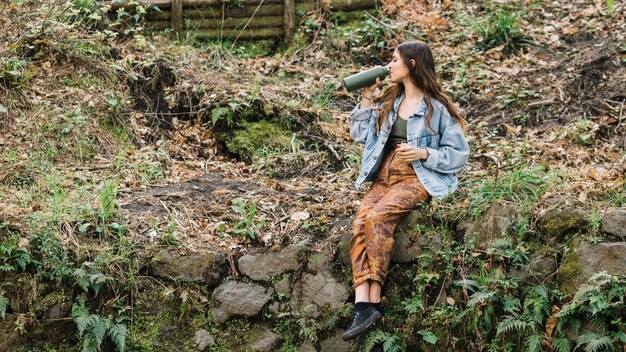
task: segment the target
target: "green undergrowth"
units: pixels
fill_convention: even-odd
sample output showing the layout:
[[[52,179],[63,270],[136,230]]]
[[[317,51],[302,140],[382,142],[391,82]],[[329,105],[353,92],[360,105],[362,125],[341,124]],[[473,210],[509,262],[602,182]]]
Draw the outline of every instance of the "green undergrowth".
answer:
[[[473,251],[446,234],[438,225],[428,231],[436,229],[444,234],[441,248],[428,247],[414,264],[393,266],[383,293],[385,313],[383,322],[358,340],[359,351],[373,351],[377,345],[384,351],[440,351],[451,350],[494,351],[571,351],[580,349],[589,351],[618,350],[626,338],[622,317],[626,311],[624,276],[599,273],[590,279],[587,285],[581,286],[573,297],[564,293],[554,283],[541,285],[522,279],[515,274],[515,269],[528,265],[531,257],[539,254],[540,250],[528,251],[524,242],[491,249],[485,252]]]

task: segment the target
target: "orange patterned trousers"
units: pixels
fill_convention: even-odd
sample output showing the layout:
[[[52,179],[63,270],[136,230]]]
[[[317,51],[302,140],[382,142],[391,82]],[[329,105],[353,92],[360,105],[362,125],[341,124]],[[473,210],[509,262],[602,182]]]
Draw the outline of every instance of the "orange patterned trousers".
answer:
[[[431,197],[417,177],[410,163],[404,162],[395,156],[395,150],[390,150],[387,155],[379,171],[378,176],[361,202],[353,223],[353,233],[350,244],[350,251],[353,274],[353,283],[355,288],[367,280],[375,280],[383,284],[387,275],[394,244],[394,231],[397,224],[405,214],[414,209],[422,202],[428,201]]]

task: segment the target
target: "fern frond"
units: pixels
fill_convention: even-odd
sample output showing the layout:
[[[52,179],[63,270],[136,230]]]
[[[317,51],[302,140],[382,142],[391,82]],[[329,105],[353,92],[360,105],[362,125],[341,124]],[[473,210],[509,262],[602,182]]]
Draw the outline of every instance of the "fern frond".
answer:
[[[529,352],[541,352],[542,350],[541,346],[542,342],[542,334],[534,334],[529,336],[526,340],[526,351]]]
[[[521,303],[519,299],[519,298],[512,296],[505,296],[502,301],[503,305],[503,309],[504,311],[512,314],[517,315],[520,313],[521,309]]]
[[[395,341],[397,337],[398,336],[391,335],[383,341],[383,350],[384,352],[388,352],[391,348],[391,347],[395,345]]]
[[[128,330],[125,324],[116,324],[111,326],[107,333],[109,337],[119,352],[123,352],[125,348],[125,344],[128,334]]]
[[[467,304],[467,307],[472,307],[478,304],[483,303],[492,299],[496,292],[492,291],[480,291],[473,294]]]
[[[387,339],[388,335],[386,333],[379,329],[375,329],[375,330],[370,331],[366,336],[363,346],[364,352],[371,352],[376,345],[383,342]]]
[[[585,352],[611,351],[616,351],[616,346],[613,340],[608,336],[601,336],[597,334],[593,333],[587,333],[580,336],[581,340],[577,345],[576,348],[583,344],[586,344],[585,348]],[[577,341],[579,340],[577,337]]]
[[[93,320],[96,315],[90,315],[88,310],[85,306],[85,301],[84,297],[79,297],[77,302],[72,305],[71,315],[79,330],[80,337],[88,327],[93,324]]]
[[[392,352],[405,351],[406,349],[405,343],[399,335],[388,335],[387,339],[383,343],[383,351],[386,352]]]
[[[89,336],[93,338],[96,345],[100,346],[103,341],[109,326],[110,322],[105,318],[96,315],[93,320],[93,322],[87,329]]]
[[[4,293],[0,293],[0,315],[2,318],[3,319],[5,318],[6,312],[9,306],[9,302],[7,298],[4,295]]]
[[[100,350],[100,344],[98,344],[92,336],[88,335],[86,335],[83,341],[83,347],[82,352],[99,352]]]
[[[617,347],[614,342],[611,338],[607,336],[604,336],[600,339],[591,341],[585,348],[585,352],[610,351],[617,351]]]
[[[588,322],[593,328],[592,330],[597,333],[602,334],[606,334],[607,330],[607,322],[603,320],[599,317],[597,316],[593,316]]]
[[[512,331],[516,331],[520,332],[527,329],[532,329],[532,324],[526,321],[510,316],[506,316],[497,326],[497,335],[505,334]]]
[[[557,352],[570,352],[572,348],[572,346],[570,340],[566,338],[554,338],[552,341],[552,346],[556,351]]]

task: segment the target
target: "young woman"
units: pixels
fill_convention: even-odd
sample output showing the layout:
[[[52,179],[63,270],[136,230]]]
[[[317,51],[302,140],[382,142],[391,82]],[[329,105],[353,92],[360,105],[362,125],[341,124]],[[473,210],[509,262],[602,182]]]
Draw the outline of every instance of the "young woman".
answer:
[[[343,338],[347,341],[358,336],[383,316],[380,301],[381,290],[386,277],[394,242],[393,233],[398,222],[408,212],[434,197],[440,199],[456,189],[458,181],[454,174],[466,164],[469,154],[469,147],[463,132],[466,123],[451,100],[443,91],[436,77],[434,60],[431,50],[424,42],[410,41],[401,44],[396,48],[389,66],[390,85],[377,96],[373,94],[380,81],[362,90],[362,99],[352,112],[350,132],[354,140],[365,145],[360,171],[355,185],[358,190],[363,182],[374,182],[362,201],[355,217],[350,247],[355,293],[355,309]]]

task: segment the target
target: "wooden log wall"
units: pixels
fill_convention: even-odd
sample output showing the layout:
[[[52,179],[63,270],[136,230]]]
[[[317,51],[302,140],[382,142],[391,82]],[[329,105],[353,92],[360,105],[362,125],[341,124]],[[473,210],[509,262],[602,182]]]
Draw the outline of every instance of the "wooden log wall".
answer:
[[[300,17],[308,12],[324,6],[323,1],[315,0],[236,0],[232,1],[216,0],[135,0],[134,3],[138,3],[151,8],[146,18],[148,30],[162,30],[170,27],[178,36],[185,30],[196,30],[209,36],[218,38],[243,39],[277,39],[281,38],[288,44],[292,37]],[[376,8],[376,0],[331,0],[331,11],[350,11],[372,9]],[[111,12],[134,5],[126,0],[104,1],[111,6]]]

